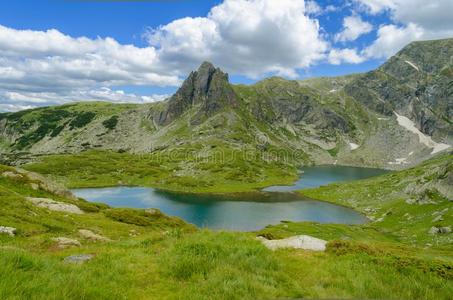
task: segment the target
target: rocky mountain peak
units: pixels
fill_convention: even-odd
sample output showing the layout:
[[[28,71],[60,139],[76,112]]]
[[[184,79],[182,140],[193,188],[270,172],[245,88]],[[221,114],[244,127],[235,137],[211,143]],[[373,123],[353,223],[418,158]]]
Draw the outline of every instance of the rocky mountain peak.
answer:
[[[214,114],[218,111],[227,106],[235,107],[237,104],[237,98],[232,88],[229,83],[228,74],[223,72],[220,68],[216,68],[211,62],[203,62],[197,71],[193,71],[183,83],[176,93],[170,98],[167,109],[163,112],[159,118],[158,123],[162,125],[168,124],[177,118],[190,108],[196,106],[200,106],[197,116],[204,115],[210,116]]]

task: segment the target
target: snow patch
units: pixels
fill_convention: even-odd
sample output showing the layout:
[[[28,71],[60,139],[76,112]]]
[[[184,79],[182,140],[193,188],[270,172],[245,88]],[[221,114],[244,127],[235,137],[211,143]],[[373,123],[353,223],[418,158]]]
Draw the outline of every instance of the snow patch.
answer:
[[[408,155],[408,157],[402,158],[398,158],[394,160],[396,161],[392,162],[388,162],[389,165],[400,165],[409,164],[410,162],[406,160],[412,155],[413,155],[414,152],[412,150]]]
[[[398,114],[395,111],[394,114],[396,115],[398,124],[406,129],[411,132],[417,134],[419,138],[419,142],[423,144],[429,148],[433,148],[431,154],[434,154],[442,151],[451,147],[451,145],[442,143],[438,143],[432,140],[431,136],[426,135],[419,130],[415,125],[413,121],[406,117]]]
[[[415,69],[419,72],[420,72],[419,68],[413,63],[407,60],[405,60],[405,62]]]
[[[407,161],[408,158],[407,157],[405,158],[398,158],[394,160],[396,161],[392,162],[388,162],[389,165],[402,165],[410,163],[408,162]]]
[[[350,141],[349,145],[351,149],[351,150],[355,150],[355,149],[359,148],[359,145],[354,143],[351,143]]]

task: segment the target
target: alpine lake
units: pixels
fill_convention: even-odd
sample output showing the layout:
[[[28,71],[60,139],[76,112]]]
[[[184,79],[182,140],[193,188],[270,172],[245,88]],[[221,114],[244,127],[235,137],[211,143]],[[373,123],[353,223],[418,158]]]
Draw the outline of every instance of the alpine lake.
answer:
[[[282,221],[309,221],[323,223],[348,224],[362,224],[368,222],[367,218],[358,212],[345,207],[325,202],[313,200],[299,195],[294,191],[322,186],[330,183],[363,179],[383,174],[389,171],[379,169],[338,166],[316,166],[302,168],[300,178],[292,186],[272,186],[256,192],[225,194],[190,194],[165,191],[147,187],[117,187],[73,189],[74,194],[89,201],[105,203],[112,207],[145,208],[157,208],[167,215],[176,216],[199,227],[205,227],[217,230],[252,231],[261,229],[270,224],[277,224]]]

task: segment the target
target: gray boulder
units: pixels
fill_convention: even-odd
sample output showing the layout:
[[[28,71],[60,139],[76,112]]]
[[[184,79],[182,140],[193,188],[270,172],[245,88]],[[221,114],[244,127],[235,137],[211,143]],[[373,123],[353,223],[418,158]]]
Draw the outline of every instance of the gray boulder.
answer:
[[[79,254],[77,255],[72,255],[65,258],[64,261],[65,263],[76,264],[82,264],[90,260],[95,256],[91,254]]]
[[[58,237],[56,238],[52,238],[52,240],[57,242],[58,246],[58,248],[60,248],[62,249],[74,246],[81,246],[81,243],[77,240],[64,237]]]
[[[14,237],[16,233],[16,228],[3,226],[0,226],[0,234],[6,234],[12,237]]]
[[[326,247],[327,241],[306,235],[298,235],[300,236],[295,236],[284,239],[274,240],[269,240],[263,237],[258,237],[258,241],[259,239],[268,249],[275,250],[283,248],[289,248],[309,250],[316,251],[325,251]]]
[[[64,212],[76,214],[83,214],[84,212],[77,206],[72,204],[61,202],[46,198],[40,198],[26,197],[26,201],[27,200],[40,207],[50,209],[48,210]]]
[[[433,226],[433,228],[432,226],[428,232],[430,234],[447,234],[452,232],[451,227],[449,226],[441,227],[437,227]]]

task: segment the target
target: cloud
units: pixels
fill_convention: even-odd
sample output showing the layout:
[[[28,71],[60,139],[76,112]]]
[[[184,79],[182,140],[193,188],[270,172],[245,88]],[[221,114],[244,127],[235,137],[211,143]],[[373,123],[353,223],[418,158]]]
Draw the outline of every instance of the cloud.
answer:
[[[364,54],[368,57],[373,58],[385,58],[389,57],[394,54],[400,49],[407,45],[410,41],[421,39],[424,34],[423,30],[414,24],[410,24],[404,27],[400,27],[392,24],[390,25],[383,25],[378,29],[377,38],[372,44],[364,50]]]
[[[343,23],[343,30],[335,35],[334,39],[336,42],[340,42],[353,41],[362,35],[371,32],[373,28],[372,24],[369,23],[362,20],[360,16],[355,15],[349,16],[344,18]]]
[[[4,90],[0,90],[0,111],[14,111],[50,105],[60,105],[65,103],[85,101],[106,101],[116,103],[148,103],[161,101],[169,97],[169,95],[155,95],[143,96],[125,92],[121,90],[113,90],[107,87],[103,87],[98,89],[84,90],[76,90],[64,92],[15,92]]]
[[[66,35],[54,29],[45,31],[17,30],[0,25],[0,110],[15,110],[53,104],[62,104],[67,102],[93,100],[100,100],[116,102],[145,102],[163,97],[146,97],[122,93],[109,87],[120,85],[176,86],[180,84],[181,80],[175,72],[162,69],[159,65],[155,47],[138,48],[132,45],[123,45],[111,38],[104,38],[91,39],[84,37],[76,38]]]
[[[453,0],[353,0],[337,7],[330,5],[322,8],[315,0],[225,0],[212,8],[206,16],[180,18],[156,28],[150,28],[144,35],[148,45],[144,47],[122,44],[109,37],[102,38],[72,37],[54,29],[43,31],[14,29],[0,25],[0,111],[77,101],[96,100],[119,102],[150,102],[163,99],[166,95],[141,96],[122,92],[118,87],[126,85],[167,86],[177,87],[186,75],[203,61],[208,60],[230,73],[255,78],[273,74],[294,77],[298,77],[298,71],[326,60],[332,64],[357,64],[369,59],[389,57],[412,40],[453,37],[453,19],[449,14],[453,9]],[[335,48],[326,40],[328,35],[320,25],[315,16],[345,9],[351,10],[351,15],[344,18],[342,29],[334,37],[332,42],[353,42],[361,36],[373,31],[373,27],[364,16],[384,13],[390,17],[385,24],[381,24],[376,30],[376,40],[364,47],[358,44],[342,49]]]
[[[440,30],[444,31],[453,29],[453,19],[450,14],[453,10],[453,1],[449,0],[433,0],[429,1],[423,0],[355,0],[359,7],[364,9],[371,14],[376,14],[388,11],[395,22],[406,24],[412,23],[425,29],[432,30]]]
[[[396,21],[406,24],[413,23],[423,28],[424,30],[431,31],[435,30],[440,32],[447,31],[452,31],[453,27],[453,20],[452,16],[453,6],[453,1],[449,0],[434,0],[430,1],[420,0],[393,0],[394,2],[392,8],[391,6],[392,18]]]
[[[84,37],[76,38],[65,35],[54,29],[46,31],[18,30],[5,27],[0,25],[0,87],[21,85],[25,82],[29,88],[38,89],[44,85],[45,89],[49,85],[64,88],[76,85],[85,86],[99,84],[110,86],[130,84],[141,85],[176,86],[180,81],[176,74],[163,70],[157,66],[158,58],[154,47],[139,48],[132,45],[123,45],[111,38],[105,38],[89,39]]]
[[[323,9],[314,1],[310,0],[306,1],[305,2],[305,10],[307,14],[315,15],[319,15],[319,14],[323,13]]]
[[[377,14],[382,12],[388,9],[393,7],[394,5],[395,0],[354,0],[354,1],[358,6],[358,8],[367,12],[371,14]]]
[[[306,68],[324,58],[328,45],[321,36],[318,21],[309,17],[308,13],[314,12],[313,4],[309,2],[288,0],[226,0],[212,9],[206,18],[187,18],[176,20],[168,24],[149,31],[146,36],[152,46],[158,48],[157,53],[163,65],[177,66],[183,70],[191,70],[203,60],[209,60],[229,72],[248,76],[254,78],[272,72],[288,76],[296,76],[297,68]]]
[[[410,42],[417,40],[448,38],[453,36],[453,19],[450,12],[453,11],[453,1],[449,0],[434,0],[430,1],[420,0],[355,0],[359,7],[365,8],[369,13],[376,14],[384,12],[388,12],[391,19],[395,24],[383,24],[378,28],[376,40],[363,51],[364,55],[370,58],[387,58],[394,54]]]
[[[339,65],[343,63],[354,64],[363,63],[361,62],[365,61],[365,57],[364,57],[359,54],[358,54],[356,49],[344,48],[346,49],[333,49],[329,52],[328,59],[329,63],[336,65]]]
[[[0,26],[0,100],[8,104],[8,110],[15,100],[18,108],[28,105],[45,105],[70,101],[100,98],[111,101],[144,101],[144,97],[117,93],[114,87],[126,85],[178,86],[186,74],[197,67],[202,61],[209,60],[229,72],[255,78],[271,73],[297,78],[297,69],[306,68],[325,58],[329,45],[321,36],[319,22],[310,16],[319,13],[321,8],[314,1],[292,0],[226,0],[220,4],[214,6],[206,17],[176,19],[170,23],[148,30],[145,35],[150,45],[146,47],[139,47],[121,44],[109,37],[92,39],[85,37],[72,37],[54,29],[45,31],[21,30]]]

